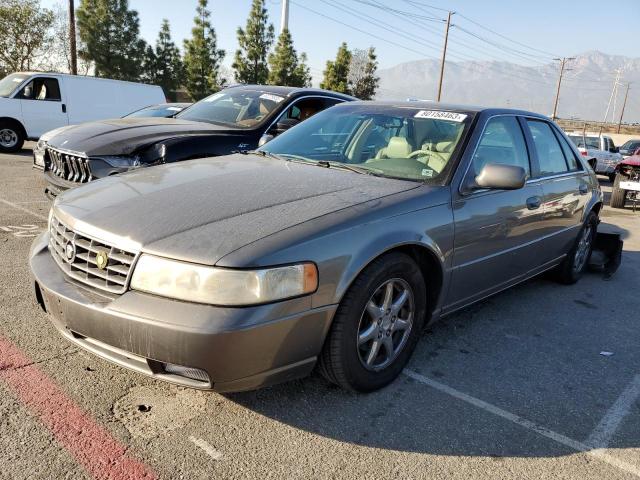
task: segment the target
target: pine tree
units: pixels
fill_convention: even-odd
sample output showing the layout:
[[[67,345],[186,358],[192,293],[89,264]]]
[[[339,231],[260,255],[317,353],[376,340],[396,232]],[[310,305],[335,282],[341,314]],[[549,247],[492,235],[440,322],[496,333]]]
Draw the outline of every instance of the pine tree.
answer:
[[[362,100],[371,100],[375,95],[379,82],[379,77],[376,76],[377,64],[377,59],[374,48],[371,47],[367,50],[362,50],[356,49],[352,54],[348,78],[350,94]]]
[[[146,69],[149,83],[160,85],[163,89],[168,98],[175,101],[176,95],[176,91],[181,85],[184,74],[184,68],[179,50],[171,38],[169,20],[163,19],[162,25],[155,46],[155,50],[152,49],[146,54],[148,67]]]
[[[79,34],[83,48],[79,53],[82,58],[95,64],[95,76],[127,80],[138,80],[141,75],[140,65],[143,61],[146,49],[146,43],[139,37],[139,21],[137,12],[128,8],[128,0],[81,0],[77,13],[77,19]]]
[[[185,51],[184,60],[186,83],[186,89],[193,100],[199,100],[210,94],[214,93],[222,87],[224,82],[220,76],[220,69],[221,63],[225,56],[225,51],[217,48],[217,39],[215,31],[209,21],[210,13],[207,9],[208,0],[199,0],[191,39],[185,40]]]
[[[233,65],[236,81],[243,83],[263,84],[267,82],[269,74],[267,59],[269,52],[274,40],[274,28],[272,24],[268,24],[268,15],[264,0],[253,0],[245,30],[238,26],[237,33],[238,43],[240,48],[236,51]]]
[[[306,62],[306,54],[302,53],[299,58],[293,46],[293,42],[289,30],[285,29],[279,37],[274,52],[269,55],[269,70],[268,84],[277,85],[301,87],[311,86],[311,77]]]
[[[321,88],[342,93],[350,93],[348,78],[350,65],[352,55],[344,41],[339,48],[337,54],[335,61],[327,61],[326,68],[323,73],[324,77],[320,85]]]

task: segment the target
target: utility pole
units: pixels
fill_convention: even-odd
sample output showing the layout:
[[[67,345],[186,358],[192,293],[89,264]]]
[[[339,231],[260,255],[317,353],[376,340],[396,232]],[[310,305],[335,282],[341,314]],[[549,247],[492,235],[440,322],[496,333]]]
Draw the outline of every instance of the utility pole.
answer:
[[[70,58],[70,69],[72,75],[77,75],[77,55],[76,38],[76,34],[75,11],[74,0],[68,0],[68,8],[69,30]]]
[[[448,38],[451,21],[451,16],[456,12],[449,11],[446,23],[444,42],[442,57],[441,61],[439,82],[438,87],[437,98],[437,102],[441,102],[441,97],[443,81],[447,47],[448,42]]]
[[[619,81],[622,71],[620,68],[616,70],[616,76],[611,94],[607,107],[604,118],[603,123],[604,125],[606,123],[611,104],[615,93],[616,92]],[[612,120],[615,121],[615,119]]]
[[[552,120],[557,120],[557,109],[558,105],[562,79],[565,69],[566,61],[570,61],[575,59],[575,57],[565,57],[561,59],[559,58],[555,58],[556,61],[560,61],[560,71],[555,99],[553,111],[552,116]]]
[[[621,125],[623,118],[625,108],[628,96],[630,83],[628,81],[626,88],[625,96],[624,99],[618,124],[617,131],[618,135],[620,133]]]
[[[288,29],[289,9],[289,0],[280,0],[282,1],[281,12],[280,35],[286,29]]]

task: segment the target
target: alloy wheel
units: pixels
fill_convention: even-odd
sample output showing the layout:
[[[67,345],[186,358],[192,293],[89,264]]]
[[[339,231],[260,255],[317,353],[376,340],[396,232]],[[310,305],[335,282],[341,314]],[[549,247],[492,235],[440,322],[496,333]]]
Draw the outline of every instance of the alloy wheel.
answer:
[[[404,347],[411,333],[415,311],[415,304],[413,291],[405,279],[395,278],[386,281],[376,289],[366,305],[359,322],[357,340],[357,348],[360,361],[367,370],[377,371],[386,368],[396,359]]]
[[[579,272],[583,269],[588,259],[593,239],[593,227],[590,223],[585,226],[582,232],[575,254],[574,259],[574,271]]]

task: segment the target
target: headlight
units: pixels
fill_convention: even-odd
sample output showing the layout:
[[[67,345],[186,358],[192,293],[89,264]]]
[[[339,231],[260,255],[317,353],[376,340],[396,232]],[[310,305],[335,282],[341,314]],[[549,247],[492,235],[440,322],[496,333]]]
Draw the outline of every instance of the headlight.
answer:
[[[99,158],[103,160],[111,166],[116,168],[138,166],[140,165],[140,158],[137,156],[102,156],[97,158]]]
[[[45,168],[45,152],[47,144],[45,140],[40,139],[37,143],[33,150],[34,157],[34,161],[35,165]]]
[[[271,302],[313,293],[318,287],[318,274],[316,266],[311,263],[307,263],[256,270],[241,270],[204,266],[162,258],[150,255],[142,255],[136,263],[131,282],[132,289],[182,300],[224,306],[245,306]]]

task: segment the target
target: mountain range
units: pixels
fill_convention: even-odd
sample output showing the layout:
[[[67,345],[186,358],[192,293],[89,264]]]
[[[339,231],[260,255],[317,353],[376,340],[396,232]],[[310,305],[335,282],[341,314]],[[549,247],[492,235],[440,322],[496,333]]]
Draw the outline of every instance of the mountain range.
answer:
[[[559,73],[559,61],[537,66],[528,66],[502,61],[477,61],[447,62],[445,66],[442,101],[447,102],[490,106],[520,108],[548,115],[552,114]],[[575,55],[575,59],[567,62],[562,84],[557,115],[562,118],[576,118],[594,121],[603,121],[616,78],[616,70],[621,68],[620,83],[616,94],[611,102],[607,119],[618,121],[624,97],[627,82],[632,82],[624,115],[624,122],[640,122],[640,59],[606,54],[596,50]],[[398,64],[393,67],[379,70],[380,83],[376,98],[382,100],[416,98],[428,100],[435,100],[440,67],[440,60],[426,59]]]

